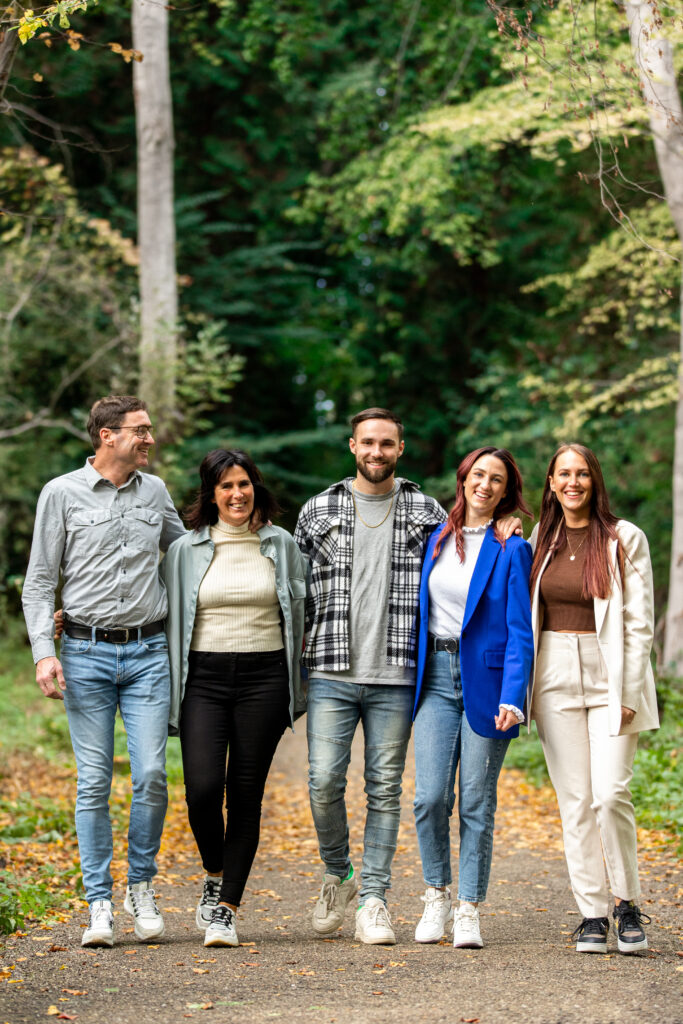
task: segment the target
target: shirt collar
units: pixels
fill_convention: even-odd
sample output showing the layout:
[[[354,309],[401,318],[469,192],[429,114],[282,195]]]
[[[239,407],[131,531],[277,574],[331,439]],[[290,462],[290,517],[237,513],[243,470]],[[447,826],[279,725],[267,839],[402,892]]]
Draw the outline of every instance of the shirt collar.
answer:
[[[104,477],[93,466],[94,456],[89,456],[86,460],[84,470],[86,481],[93,491],[98,484],[105,483],[111,486],[116,486]],[[139,483],[142,477],[141,471],[134,469],[128,479],[121,487],[127,487],[135,477]]]
[[[493,517],[486,522],[475,527],[462,526],[463,533],[473,535],[484,534],[493,522]]]

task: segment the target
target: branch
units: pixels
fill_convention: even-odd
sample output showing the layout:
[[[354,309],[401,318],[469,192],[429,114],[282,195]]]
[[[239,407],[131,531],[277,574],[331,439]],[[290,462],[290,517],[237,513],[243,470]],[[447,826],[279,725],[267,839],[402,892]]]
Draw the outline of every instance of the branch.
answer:
[[[88,443],[90,439],[87,432],[80,430],[67,420],[47,418],[47,410],[41,410],[35,417],[23,424],[8,429],[0,430],[0,441],[7,440],[25,433],[31,430],[41,428],[41,427],[62,429],[81,440]]]

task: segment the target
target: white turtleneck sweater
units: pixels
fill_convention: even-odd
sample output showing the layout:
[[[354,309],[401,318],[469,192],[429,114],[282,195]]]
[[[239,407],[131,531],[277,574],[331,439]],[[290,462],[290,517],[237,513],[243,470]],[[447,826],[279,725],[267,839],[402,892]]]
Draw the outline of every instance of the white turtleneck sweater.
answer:
[[[274,563],[260,553],[260,540],[258,535],[250,532],[248,525],[235,527],[220,520],[209,531],[215,546],[213,559],[199,587],[194,626],[191,643],[191,650],[219,653],[236,652],[265,652],[283,649],[283,642]]]

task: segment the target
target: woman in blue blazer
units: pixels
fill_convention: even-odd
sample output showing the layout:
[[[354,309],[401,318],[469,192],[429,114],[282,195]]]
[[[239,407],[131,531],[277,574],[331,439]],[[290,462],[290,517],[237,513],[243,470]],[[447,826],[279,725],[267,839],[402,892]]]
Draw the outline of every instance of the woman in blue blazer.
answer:
[[[522,478],[510,452],[486,446],[468,454],[457,469],[456,500],[446,523],[437,527],[427,545],[420,586],[417,684],[414,710],[416,775],[415,817],[426,886],[425,908],[414,937],[420,942],[439,942],[451,918],[455,947],[481,948],[478,905],[485,897],[489,880],[498,777],[510,739],[518,734],[534,653],[528,582],[532,557],[530,545],[516,535],[503,542],[497,522],[517,509],[529,515],[522,497]],[[459,763],[459,909],[452,909],[450,892],[451,872],[449,821],[455,802],[454,784]]]

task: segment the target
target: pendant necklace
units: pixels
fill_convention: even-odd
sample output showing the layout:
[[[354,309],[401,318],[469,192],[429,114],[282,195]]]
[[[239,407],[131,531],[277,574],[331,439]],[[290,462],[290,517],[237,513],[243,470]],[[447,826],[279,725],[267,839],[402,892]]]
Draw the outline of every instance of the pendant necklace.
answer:
[[[587,533],[583,538],[578,546],[575,550],[572,547],[570,542],[568,532],[566,535],[567,545],[569,549],[570,553],[570,561],[574,561],[578,552],[585,541]]]

